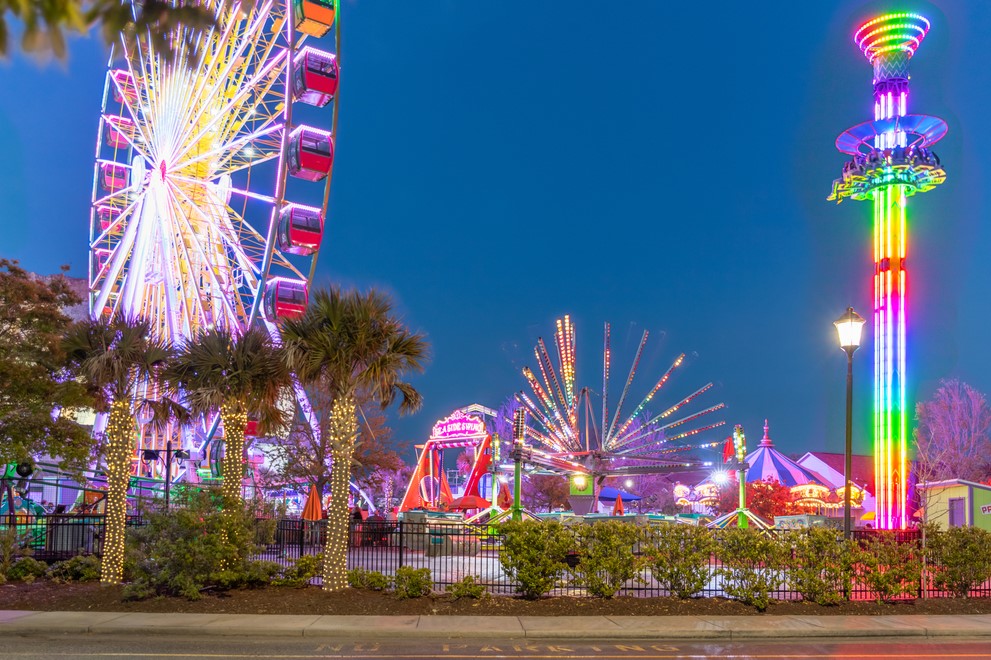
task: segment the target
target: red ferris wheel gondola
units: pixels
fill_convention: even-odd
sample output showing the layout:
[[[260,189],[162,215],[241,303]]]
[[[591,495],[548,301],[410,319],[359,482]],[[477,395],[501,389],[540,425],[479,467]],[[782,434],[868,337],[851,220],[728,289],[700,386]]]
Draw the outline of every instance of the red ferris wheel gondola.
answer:
[[[288,171],[291,176],[310,181],[320,181],[327,177],[332,167],[334,146],[330,133],[308,126],[300,126],[291,134],[288,149]]]
[[[308,287],[306,281],[280,277],[274,277],[267,281],[264,299],[264,303],[266,318],[272,321],[277,321],[301,316],[305,312],[308,302]]]
[[[300,50],[295,57],[293,63],[293,94],[296,101],[319,107],[325,106],[332,101],[337,92],[339,81],[339,68],[335,54],[318,50],[308,46]]]
[[[287,253],[306,256],[312,254],[319,248],[322,238],[324,226],[324,220],[321,210],[317,208],[293,204],[289,204],[280,211],[278,230],[279,249]]]

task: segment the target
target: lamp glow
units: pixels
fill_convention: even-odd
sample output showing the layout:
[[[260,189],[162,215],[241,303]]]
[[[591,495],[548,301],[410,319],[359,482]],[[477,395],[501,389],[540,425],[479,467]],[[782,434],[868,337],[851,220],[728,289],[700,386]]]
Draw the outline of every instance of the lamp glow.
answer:
[[[862,329],[866,321],[849,306],[847,311],[838,319],[834,322],[838,335],[840,347],[845,350],[856,350],[860,345],[862,334]]]

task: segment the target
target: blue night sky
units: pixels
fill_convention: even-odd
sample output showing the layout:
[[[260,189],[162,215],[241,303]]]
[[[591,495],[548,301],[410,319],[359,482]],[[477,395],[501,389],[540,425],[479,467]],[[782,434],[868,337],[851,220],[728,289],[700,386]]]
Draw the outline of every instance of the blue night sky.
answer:
[[[850,304],[867,317],[871,298],[870,205],[824,201],[844,161],[832,144],[841,130],[871,118],[871,68],[851,40],[856,24],[878,10],[911,9],[929,16],[933,28],[914,61],[910,111],[946,118],[951,132],[936,148],[948,172],[947,184],[910,200],[910,382],[917,397],[928,397],[942,377],[959,377],[989,392],[989,262],[987,107],[991,107],[991,2],[967,2],[614,3],[536,0],[483,3],[461,1],[387,2],[345,0],[341,112],[328,233],[318,270],[319,282],[382,288],[393,295],[405,320],[428,335],[433,355],[427,372],[414,381],[426,397],[422,413],[393,423],[398,439],[423,441],[435,419],[474,401],[495,407],[525,384],[518,368],[533,363],[531,348],[540,334],[550,340],[555,319],[570,312],[577,324],[579,384],[600,390],[602,321],[613,322],[615,355],[612,400],[616,400],[642,328],[653,333],[630,399],[639,400],[679,351],[692,355],[656,408],[713,379],[720,386],[705,402],[728,404],[727,423],[743,423],[753,443],[766,416],[780,449],[842,451],[845,355],[837,348],[832,322]],[[42,273],[66,263],[84,277],[93,153],[107,54],[94,38],[72,41],[70,62],[41,64],[18,55],[0,66],[0,213],[4,229],[0,253]],[[872,340],[856,355],[855,451],[867,451]]]

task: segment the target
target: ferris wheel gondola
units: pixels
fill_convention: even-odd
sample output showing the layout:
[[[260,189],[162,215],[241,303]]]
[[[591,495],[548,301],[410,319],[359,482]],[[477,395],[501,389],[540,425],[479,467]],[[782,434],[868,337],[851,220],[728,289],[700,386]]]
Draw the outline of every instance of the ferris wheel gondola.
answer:
[[[259,0],[251,5],[208,0],[203,4],[215,14],[215,26],[204,30],[180,28],[172,36],[174,58],[163,57],[146,38],[115,46],[105,80],[96,146],[90,222],[89,306],[92,316],[144,316],[161,336],[180,345],[202,330],[216,327],[243,328],[260,322],[277,337],[280,321],[302,310],[323,240],[338,111],[340,24],[337,0]],[[144,449],[162,450],[168,440],[181,434],[180,445],[206,454],[217,424],[206,420],[197,428],[141,429],[134,453],[135,470]],[[136,401],[153,395],[146,385],[134,394]]]

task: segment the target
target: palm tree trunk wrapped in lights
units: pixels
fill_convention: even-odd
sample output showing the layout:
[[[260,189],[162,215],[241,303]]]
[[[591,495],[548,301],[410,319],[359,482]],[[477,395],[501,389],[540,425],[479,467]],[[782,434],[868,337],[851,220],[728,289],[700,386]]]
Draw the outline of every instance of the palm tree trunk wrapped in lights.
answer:
[[[222,490],[226,502],[240,501],[243,497],[242,483],[244,470],[245,438],[245,430],[247,426],[247,415],[237,403],[232,401],[223,403],[220,408],[220,414],[224,430],[225,452],[223,457],[222,470],[223,481]]]
[[[387,297],[375,291],[363,293],[333,288],[317,292],[303,317],[285,320],[282,331],[287,362],[303,386],[323,392],[331,410],[315,411],[323,418],[322,422],[315,418],[308,420],[315,434],[323,430],[332,436],[331,502],[323,567],[323,588],[334,592],[347,587],[346,570],[348,527],[348,504],[351,463],[358,431],[356,402],[359,395],[378,402],[385,409],[399,396],[401,413],[415,412],[423,402],[420,393],[402,378],[406,373],[422,371],[428,347],[423,335],[411,331],[392,315],[392,303]]]
[[[129,404],[125,401],[116,401],[112,404],[105,435],[105,466],[107,478],[106,506],[105,511],[105,535],[103,543],[103,554],[101,566],[101,582],[107,584],[120,584],[123,578],[127,507],[126,497],[129,483],[134,440],[134,423]]]
[[[131,460],[134,454],[134,438],[135,424],[131,404],[140,386],[158,382],[162,366],[172,359],[174,350],[170,343],[154,335],[148,321],[124,317],[85,320],[75,323],[66,331],[63,344],[71,376],[83,384],[94,410],[108,414],[103,457],[107,476],[106,520],[101,582],[108,584],[119,584],[123,577],[124,547],[127,506],[127,493],[131,472]]]
[[[355,398],[348,396],[343,396],[335,400],[332,405],[328,430],[332,437],[331,500],[328,512],[328,527],[324,551],[323,572],[323,581],[324,589],[334,591],[348,587],[346,572],[346,552],[348,545],[349,515],[347,495],[350,489],[350,468],[356,445],[358,429]]]

